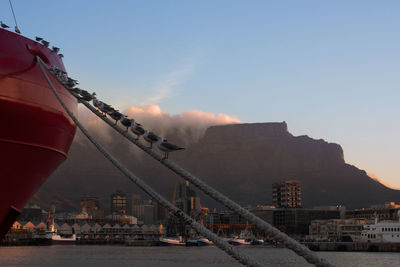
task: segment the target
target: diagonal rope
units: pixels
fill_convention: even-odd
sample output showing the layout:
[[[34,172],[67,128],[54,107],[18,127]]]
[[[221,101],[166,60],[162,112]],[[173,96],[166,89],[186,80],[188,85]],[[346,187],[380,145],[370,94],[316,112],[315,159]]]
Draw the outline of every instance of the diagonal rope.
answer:
[[[140,178],[132,173],[113,156],[109,153],[95,140],[75,117],[62,100],[57,91],[54,87],[45,70],[43,61],[38,56],[36,58],[39,64],[40,68],[57,99],[69,116],[79,128],[82,132],[102,154],[132,182],[134,183],[146,193],[153,198],[164,207],[166,208],[176,216],[181,218],[192,227],[200,234],[213,241],[215,245],[224,251],[229,255],[243,264],[249,266],[264,266],[253,259],[242,253],[236,248],[232,247],[229,243],[222,239],[189,216],[155,191]]]
[[[334,266],[292,238],[277,229],[270,224],[256,216],[213,188],[172,161],[168,159],[164,159],[163,155],[150,148],[130,133],[116,124],[87,102],[81,99],[75,94],[70,91],[70,93],[76,97],[80,102],[115,130],[152,157],[184,179],[188,181],[197,187],[205,193],[231,210],[240,215],[258,228],[266,233],[269,237],[282,243],[286,247],[294,251],[295,253],[304,258],[310,263],[322,267]]]
[[[17,29],[19,29],[19,27],[18,27],[16,18],[15,14],[11,0],[9,0],[9,2],[13,16],[15,22],[16,28]]]

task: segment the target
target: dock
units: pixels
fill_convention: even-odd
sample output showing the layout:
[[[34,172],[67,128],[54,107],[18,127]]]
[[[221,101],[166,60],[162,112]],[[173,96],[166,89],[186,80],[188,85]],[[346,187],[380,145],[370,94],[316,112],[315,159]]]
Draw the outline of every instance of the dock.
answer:
[[[303,244],[311,250],[316,251],[355,251],[378,252],[400,252],[400,243],[389,243],[387,242],[383,243],[355,242],[305,242],[301,244]]]

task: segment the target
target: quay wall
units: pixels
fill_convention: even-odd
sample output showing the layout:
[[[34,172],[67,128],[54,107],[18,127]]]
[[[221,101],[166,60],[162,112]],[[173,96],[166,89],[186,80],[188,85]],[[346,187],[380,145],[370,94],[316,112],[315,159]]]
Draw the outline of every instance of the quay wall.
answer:
[[[317,251],[357,251],[380,252],[400,252],[400,243],[368,243],[362,242],[364,243],[356,242],[304,242],[303,244],[312,250]]]

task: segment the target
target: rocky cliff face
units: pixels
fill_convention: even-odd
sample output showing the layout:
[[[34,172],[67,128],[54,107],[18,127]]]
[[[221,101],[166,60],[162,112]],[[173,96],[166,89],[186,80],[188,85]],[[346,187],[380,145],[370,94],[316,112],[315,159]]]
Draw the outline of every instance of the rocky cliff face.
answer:
[[[171,159],[175,160],[191,172],[234,200],[244,205],[251,204],[271,204],[271,186],[273,182],[294,179],[301,181],[303,190],[303,206],[310,207],[320,205],[333,205],[342,204],[349,208],[366,207],[373,204],[400,199],[400,191],[388,188],[367,176],[365,172],[345,163],[342,148],[337,144],[329,143],[321,139],[316,140],[306,136],[294,136],[288,132],[286,123],[262,123],[215,126],[208,128],[203,138],[192,144],[184,151],[171,154]],[[135,186],[131,184],[86,142],[74,142],[69,159],[49,180],[41,190],[45,192],[63,196],[77,201],[80,196],[93,195],[100,196],[108,200],[110,194],[117,189],[122,189],[128,192],[138,192]],[[121,159],[129,168],[170,199],[174,183],[179,180],[173,173],[156,163],[147,156],[128,147],[126,142],[116,135],[109,149]],[[207,197],[201,200],[208,205],[215,205]],[[178,140],[172,136],[170,140]]]

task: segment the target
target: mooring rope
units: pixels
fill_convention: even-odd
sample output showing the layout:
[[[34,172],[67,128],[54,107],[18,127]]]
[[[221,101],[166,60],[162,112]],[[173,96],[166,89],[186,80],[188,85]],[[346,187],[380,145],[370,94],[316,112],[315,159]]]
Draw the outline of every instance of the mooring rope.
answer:
[[[57,99],[69,116],[82,132],[101,153],[119,170],[130,180],[156,201],[176,216],[181,218],[188,224],[196,230],[199,234],[204,236],[214,243],[218,247],[224,251],[229,255],[243,264],[249,266],[264,266],[264,265],[242,253],[236,248],[232,247],[229,243],[222,239],[189,216],[155,191],[140,178],[135,175],[124,166],[90,135],[88,131],[84,127],[75,117],[62,100],[48,76],[44,67],[45,65],[39,57],[36,58],[39,64],[40,68],[53,92]]]
[[[286,247],[290,249],[300,256],[306,259],[308,262],[317,266],[326,267],[330,267],[334,266],[310,250],[308,248],[274,227],[270,224],[256,216],[233,201],[226,196],[216,190],[172,161],[163,157],[163,155],[150,148],[130,133],[112,121],[87,102],[81,99],[75,94],[70,91],[76,98],[90,110],[115,130],[145,152],[178,175],[191,183],[208,195],[244,218],[249,222],[255,225],[259,229],[263,231],[271,238],[281,243]],[[61,83],[67,90],[68,88]]]

